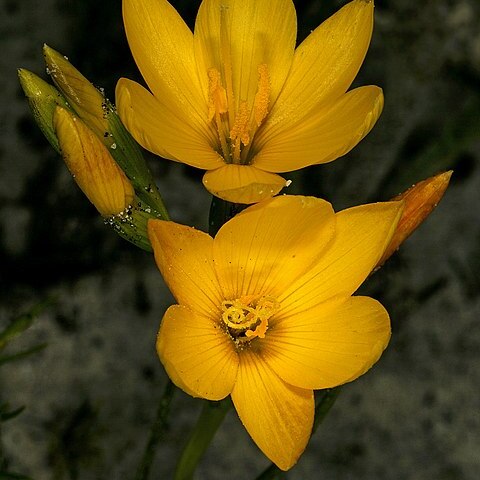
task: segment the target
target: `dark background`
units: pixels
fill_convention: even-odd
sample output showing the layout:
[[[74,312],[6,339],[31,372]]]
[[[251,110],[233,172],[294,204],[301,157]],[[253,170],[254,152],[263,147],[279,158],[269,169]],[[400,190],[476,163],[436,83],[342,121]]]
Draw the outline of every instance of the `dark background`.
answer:
[[[480,469],[480,367],[480,286],[479,160],[480,156],[480,3],[476,0],[377,0],[373,41],[355,85],[376,84],[385,89],[385,110],[371,134],[345,158],[286,176],[294,180],[290,192],[326,197],[338,209],[369,201],[385,200],[419,180],[446,169],[455,169],[450,189],[437,210],[363,290],[382,301],[392,316],[393,338],[381,361],[363,378],[345,387],[339,400],[288,479],[474,480]],[[121,76],[139,79],[124,36],[120,0],[0,0],[0,281],[0,329],[15,315],[52,295],[57,299],[9,349],[10,353],[46,341],[47,349],[25,360],[0,368],[0,401],[27,408],[17,419],[1,424],[2,459],[10,469],[36,479],[132,479],[166,378],[153,346],[161,315],[172,300],[150,256],[121,240],[107,227],[73,182],[66,169],[33,122],[15,74],[18,66],[45,75],[41,47],[44,42],[68,56],[71,62],[113,99],[116,80]],[[267,465],[231,411],[199,469],[198,479],[252,479]],[[202,172],[152,157],[150,162],[173,220],[205,229],[210,199],[200,182]],[[198,413],[199,403],[180,393],[175,398],[165,445],[159,449],[152,478],[170,478],[179,450]],[[296,2],[300,40],[345,2],[330,0]],[[199,0],[172,2],[192,27]]]

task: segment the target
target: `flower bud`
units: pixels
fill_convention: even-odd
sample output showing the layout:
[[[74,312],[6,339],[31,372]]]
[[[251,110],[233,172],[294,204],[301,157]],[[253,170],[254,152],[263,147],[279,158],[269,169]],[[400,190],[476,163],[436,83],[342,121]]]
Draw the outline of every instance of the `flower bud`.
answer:
[[[65,97],[70,104],[72,108],[77,114],[99,137],[108,136],[108,123],[106,118],[104,98],[103,94],[70,63],[67,58],[48,46],[44,44],[44,56],[47,67],[47,73],[49,73],[55,84]]]
[[[63,157],[66,164],[81,189],[98,210],[102,216],[107,217],[120,214],[132,205],[135,195],[133,187],[124,173],[116,163],[100,139],[79,119],[65,109],[57,107],[53,116],[53,123]]]
[[[53,115],[57,106],[65,108],[69,108],[65,99],[57,89],[43,80],[32,72],[24,69],[19,69],[18,74],[21,86],[27,98],[35,120],[44,135],[57,152],[60,152],[59,143],[54,131],[53,122]]]
[[[128,177],[143,203],[150,205],[156,210],[163,219],[168,219],[168,215],[152,175],[136,142],[123,125],[112,103],[60,53],[46,45],[44,45],[44,55],[48,72],[51,76],[55,84],[68,101],[71,107],[82,121],[93,131],[110,151],[111,155]]]
[[[414,185],[391,200],[403,200],[405,206],[393,237],[384,254],[378,263],[376,268],[379,268],[399,247],[420,225],[430,214],[436,207],[443,196],[449,184],[450,179],[453,172],[447,171],[422,181]]]

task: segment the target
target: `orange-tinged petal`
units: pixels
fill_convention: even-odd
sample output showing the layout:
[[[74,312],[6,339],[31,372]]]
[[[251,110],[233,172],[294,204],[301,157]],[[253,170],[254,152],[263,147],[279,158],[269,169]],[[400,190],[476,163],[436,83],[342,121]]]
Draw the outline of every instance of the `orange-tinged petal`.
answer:
[[[123,0],[123,14],[125,30],[130,48],[141,73],[153,94],[186,121],[196,124],[199,128],[208,129],[207,120],[208,111],[206,93],[202,89],[198,80],[197,71],[194,55],[193,34],[177,12],[166,0]]]
[[[200,6],[195,26],[194,42],[199,77],[207,89],[207,70],[212,67],[223,73],[223,69],[226,63],[231,65],[232,87],[237,109],[240,101],[246,101],[251,107],[258,87],[258,66],[266,63],[270,77],[270,102],[274,101],[278,95],[288,74],[294,53],[296,34],[296,15],[294,6],[291,0],[272,0],[268,2],[253,0],[204,0]]]
[[[370,41],[373,28],[373,0],[354,0],[346,5],[323,23],[306,38],[296,50],[291,69],[282,91],[272,109],[264,128],[269,129],[275,129],[279,127],[283,130],[322,105],[337,98],[347,90],[357,74],[366,54]]]
[[[109,216],[119,214],[132,204],[135,195],[133,187],[125,174],[116,163],[100,139],[79,119],[74,116],[68,111],[60,107],[56,107],[53,118],[53,124],[64,160],[68,168],[74,177],[77,184],[92,203],[103,216]]]
[[[209,192],[218,197],[233,203],[252,204],[271,197],[279,193],[282,188],[286,186],[286,181],[278,175],[260,170],[252,166],[244,165],[229,164],[217,169],[206,172],[203,178],[203,183],[205,187]]]
[[[367,86],[355,89],[342,96],[331,105],[301,120],[298,124],[279,130],[262,146],[258,145],[259,152],[251,162],[258,168],[271,172],[285,172],[299,169],[310,165],[330,162],[347,153],[365,137],[373,127],[381,113],[383,106],[383,93],[379,87]]]
[[[157,352],[169,376],[175,384],[191,395],[212,400],[221,400],[231,393],[237,373],[238,365],[238,357],[233,343],[224,330],[220,328],[218,321],[199,314],[186,307],[178,305],[173,305],[168,309],[163,318],[157,340]]]
[[[419,182],[394,198],[393,200],[403,200],[405,205],[402,216],[398,224],[394,235],[384,254],[377,264],[377,268],[381,266],[421,224],[432,212],[437,206],[439,202],[442,198],[448,186],[453,171],[452,170],[433,176]]]
[[[158,100],[147,90],[136,82],[123,78],[118,81],[116,92],[116,98],[118,113],[129,131],[142,146],[156,154],[168,159],[182,162],[192,166],[204,169],[218,168],[224,164],[220,155],[211,148],[205,136],[190,123],[179,117],[175,111],[169,110],[167,105]]]
[[[335,236],[316,264],[303,276],[292,283],[278,299],[283,308],[279,314],[282,318],[302,312],[314,307],[320,303],[334,297],[348,297],[359,287],[372,270],[382,255],[390,241],[402,212],[403,202],[385,202],[381,203],[363,205],[343,210],[336,215],[336,227]]]
[[[368,297],[350,297],[341,301],[333,301],[317,305],[304,312],[289,317],[272,325],[262,345],[263,357],[270,367],[286,382],[301,388],[318,389],[334,387],[355,379],[367,371],[376,362],[387,345],[390,337],[390,323],[388,314],[380,303]]]
[[[282,470],[288,470],[295,464],[305,448],[309,439],[313,423],[314,413],[314,400],[312,391],[298,388],[284,383],[253,350],[246,349],[239,354],[240,362],[237,377],[232,393],[232,398],[239,417],[250,435],[262,452]]]
[[[207,234],[190,227],[167,221],[155,220],[150,220],[148,224],[149,238],[154,251],[155,259],[164,279],[172,293],[180,304],[188,306],[196,312],[212,318],[220,318],[220,310],[223,299],[213,266],[213,239]]]
[[[219,230],[214,241],[213,253],[216,271],[225,299],[236,299],[244,295],[270,295],[275,297],[283,293],[294,280],[305,273],[318,258],[322,251],[333,237],[335,229],[335,215],[331,205],[325,201],[314,197],[294,196],[280,196],[248,208],[228,222]]]

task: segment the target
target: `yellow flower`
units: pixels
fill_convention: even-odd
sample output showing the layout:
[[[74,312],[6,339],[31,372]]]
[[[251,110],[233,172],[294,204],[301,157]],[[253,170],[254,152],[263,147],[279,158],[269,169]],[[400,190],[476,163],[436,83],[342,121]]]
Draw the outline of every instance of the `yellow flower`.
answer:
[[[53,125],[65,163],[72,174],[76,182],[87,197],[102,215],[106,217],[123,213],[133,202],[135,193],[133,187],[124,173],[116,163],[100,139],[79,119],[66,110],[57,106],[53,116]]]
[[[368,297],[351,296],[369,274],[388,244],[401,214],[402,202],[378,203],[351,208],[335,214],[328,202],[311,197],[280,196],[250,207],[225,224],[214,238],[198,230],[171,222],[153,220],[149,221],[149,235],[158,267],[178,303],[167,310],[162,321],[157,342],[159,356],[173,382],[190,395],[218,401],[230,394],[241,421],[260,449],[283,470],[293,466],[304,449],[310,436],[314,414],[313,390],[333,387],[351,381],[366,372],[378,359],[389,341],[390,327],[388,314],[378,302]]]
[[[207,170],[202,182],[210,192],[228,201],[239,203],[253,203],[276,194],[286,185],[285,179],[276,174],[331,161],[347,153],[368,133],[380,115],[383,105],[383,91],[375,86],[360,87],[347,92],[359,69],[367,51],[373,28],[373,0],[354,0],[318,27],[295,50],[296,32],[296,14],[292,0],[204,0],[199,9],[193,34],[167,0],[123,0],[123,14],[127,38],[135,60],[150,90],[130,80],[120,78],[116,92],[116,102],[123,122],[141,145],[160,156]]]

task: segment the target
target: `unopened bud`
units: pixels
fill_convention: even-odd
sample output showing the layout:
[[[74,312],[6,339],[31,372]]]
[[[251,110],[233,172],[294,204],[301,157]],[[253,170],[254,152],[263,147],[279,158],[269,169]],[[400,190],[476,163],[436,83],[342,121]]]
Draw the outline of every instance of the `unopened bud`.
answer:
[[[65,108],[69,108],[65,99],[57,89],[30,71],[23,69],[19,69],[18,74],[21,86],[27,98],[35,120],[44,135],[57,152],[60,152],[58,140],[55,133],[53,125],[53,118],[54,112],[57,106]]]
[[[67,58],[48,46],[44,44],[44,56],[47,67],[47,71],[57,87],[62,93],[78,116],[100,137],[108,134],[108,123],[106,119],[104,97],[102,93],[69,62]]]
[[[414,185],[391,200],[403,200],[405,206],[396,230],[391,241],[382,257],[378,263],[377,268],[381,266],[420,225],[426,219],[439,203],[443,196],[449,184],[450,179],[453,172],[449,171],[433,176]]]
[[[131,206],[135,195],[133,187],[124,173],[116,163],[100,139],[79,119],[63,108],[57,107],[53,119],[54,127],[65,163],[72,174],[76,182],[91,202],[104,217],[120,214]]]

